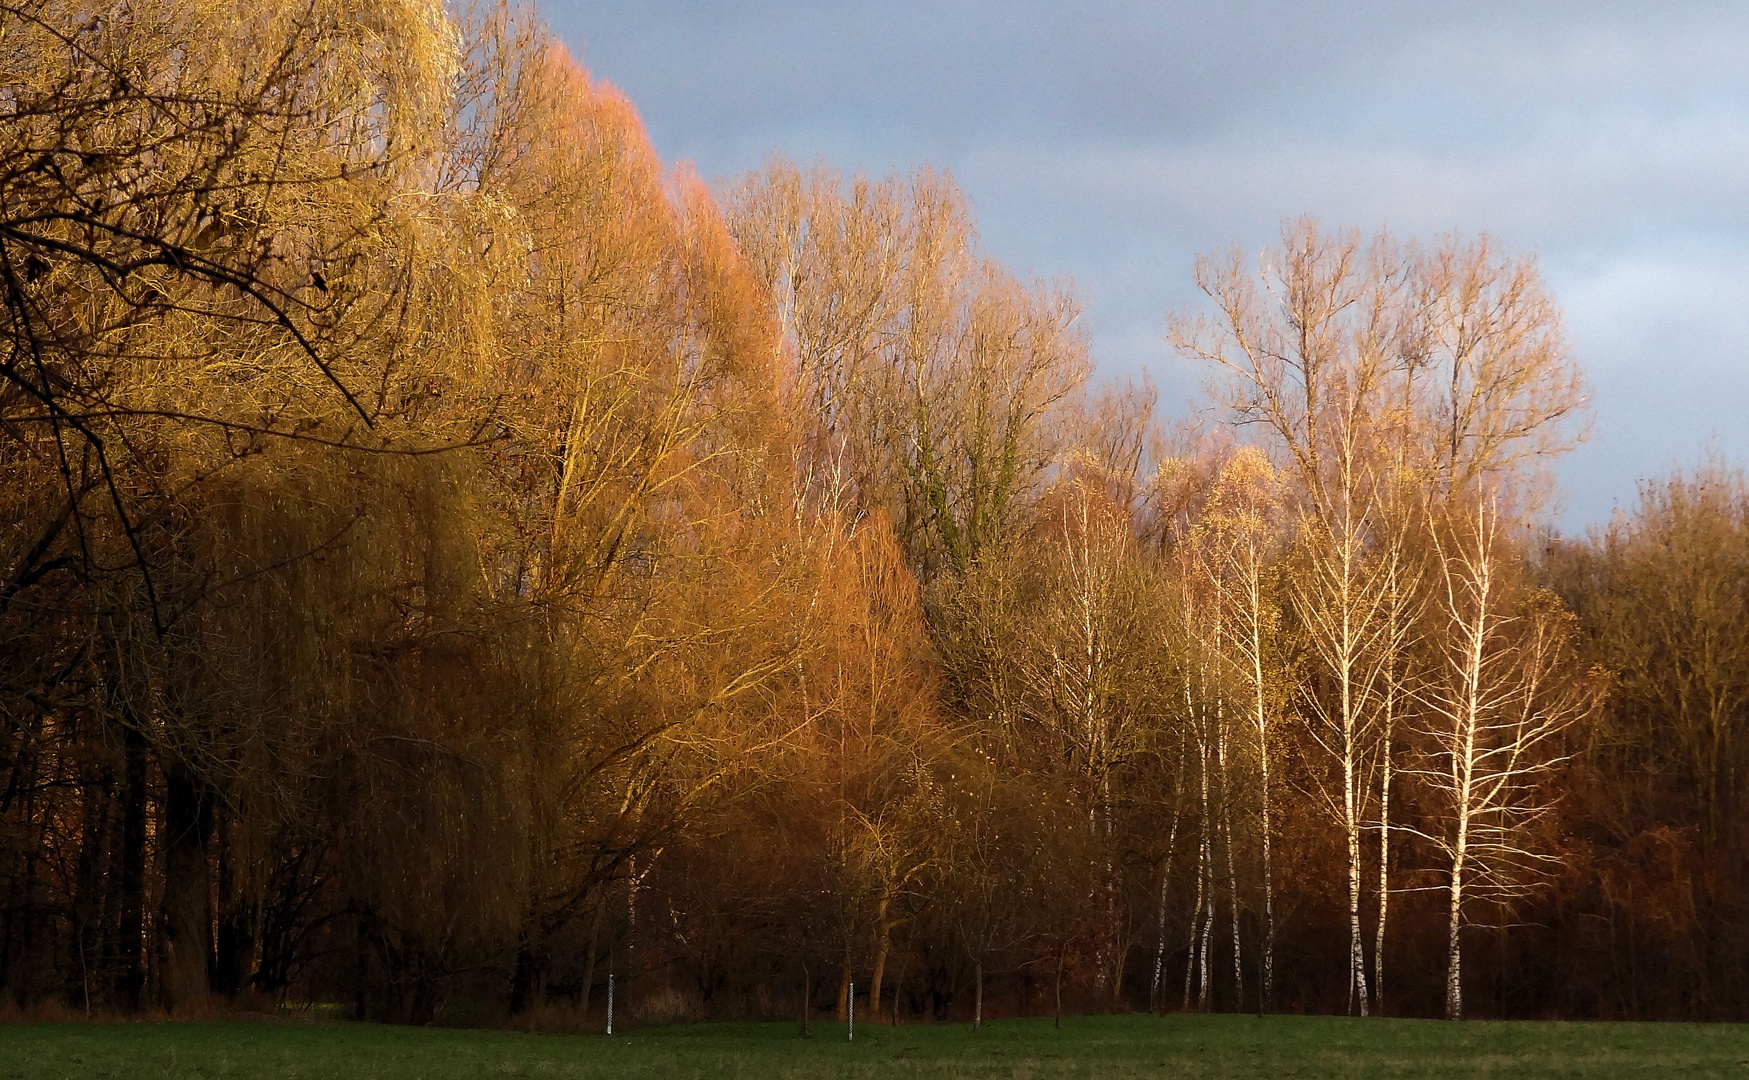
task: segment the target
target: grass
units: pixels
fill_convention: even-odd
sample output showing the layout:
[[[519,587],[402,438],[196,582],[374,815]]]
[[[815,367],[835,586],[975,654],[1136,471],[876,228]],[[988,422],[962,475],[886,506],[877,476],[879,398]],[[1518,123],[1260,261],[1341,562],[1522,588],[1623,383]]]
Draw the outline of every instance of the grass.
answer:
[[[1069,1018],[1058,1031],[1046,1020],[1003,1020],[974,1035],[967,1025],[860,1026],[854,1043],[845,1042],[842,1028],[820,1023],[810,1039],[798,1038],[793,1024],[707,1024],[644,1029],[613,1037],[529,1035],[495,1031],[398,1028],[336,1022],[253,1022],[94,1024],[25,1023],[0,1026],[0,1080],[118,1077],[331,1080],[458,1080],[462,1078],[830,1078],[1269,1077],[1649,1077],[1749,1076],[1749,1027],[1720,1025],[1437,1022],[1283,1017],[1130,1017]]]

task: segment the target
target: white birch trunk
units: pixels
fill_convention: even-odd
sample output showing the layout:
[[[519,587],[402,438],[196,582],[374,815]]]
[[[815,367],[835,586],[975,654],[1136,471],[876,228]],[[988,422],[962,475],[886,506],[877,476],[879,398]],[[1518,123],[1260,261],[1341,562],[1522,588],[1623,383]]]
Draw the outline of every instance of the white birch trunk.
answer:
[[[1182,807],[1175,798],[1174,812],[1165,854],[1161,864],[1158,904],[1156,957],[1150,992],[1150,1007],[1164,1012],[1164,1003],[1161,997],[1164,958],[1166,949],[1166,915],[1171,865]],[[1179,760],[1182,768],[1182,753]]]
[[[1231,822],[1231,791],[1223,701],[1217,698],[1217,742],[1221,779],[1221,832],[1226,851],[1228,886],[1230,904],[1235,1002],[1235,1011],[1243,1011],[1243,986],[1239,892],[1237,886],[1233,833]]]
[[[1182,1008],[1186,1011],[1190,1009],[1193,978],[1197,970],[1198,944],[1206,878],[1208,820],[1207,749],[1204,733],[1197,724],[1190,677],[1187,672],[1185,679],[1186,718],[1195,731],[1201,780],[1200,827],[1197,851],[1198,860],[1196,871],[1197,888],[1190,925]]]
[[[1191,1006],[1191,998],[1194,976],[1197,970],[1197,942],[1199,937],[1204,885],[1203,864],[1205,850],[1199,842],[1198,852],[1197,889],[1191,913],[1189,940],[1187,944],[1185,976],[1182,1009],[1188,1012]]]
[[[1262,875],[1265,918],[1259,1012],[1269,1011],[1273,1005],[1273,949],[1275,934],[1273,899],[1271,775],[1266,725],[1266,708],[1261,657],[1261,626],[1253,619],[1253,657],[1255,697],[1255,724],[1260,766],[1261,835]]]
[[[1213,834],[1215,826],[1211,809],[1207,733],[1206,702],[1202,707],[1201,725],[1199,732],[1200,785],[1202,824],[1199,858],[1199,897],[1205,898],[1206,906],[1203,916],[1201,937],[1197,948],[1200,976],[1198,986],[1198,1009],[1204,1011],[1209,1010],[1212,993],[1212,973],[1210,961],[1211,943],[1215,919],[1214,873],[1213,860]]]
[[[1379,822],[1380,849],[1378,889],[1379,903],[1374,952],[1374,998],[1377,1011],[1382,1015],[1384,1010],[1384,973],[1385,939],[1389,907],[1390,790],[1392,776],[1392,741],[1394,721],[1395,685],[1387,682],[1381,755],[1381,770]]]
[[[1350,936],[1349,964],[1350,970],[1350,1012],[1357,1011],[1363,1017],[1368,1015],[1368,995],[1365,972],[1360,911],[1361,865],[1360,841],[1354,755],[1350,753],[1344,757],[1343,772],[1348,869],[1348,909]]]
[[[1251,688],[1252,724],[1259,764],[1261,835],[1261,869],[1264,917],[1259,996],[1259,1013],[1266,1012],[1273,1006],[1273,946],[1275,934],[1273,912],[1271,764],[1268,743],[1266,686],[1263,661],[1264,653],[1265,600],[1263,592],[1263,571],[1257,538],[1254,533],[1244,541],[1244,559],[1238,567],[1243,579],[1247,634],[1240,640]]]
[[[1449,1020],[1459,1020],[1462,1016],[1461,971],[1461,942],[1464,857],[1461,838],[1459,846],[1453,854],[1449,889],[1448,964],[1446,979],[1445,1017]]]
[[[1357,665],[1362,647],[1360,628],[1355,625],[1357,613],[1354,586],[1357,573],[1354,530],[1350,519],[1340,540],[1341,577],[1339,587],[1341,630],[1337,669],[1340,686],[1342,772],[1345,828],[1348,859],[1348,896],[1350,939],[1350,1010],[1368,1016],[1368,997],[1360,913],[1361,873],[1361,827],[1357,769],[1360,750],[1359,739],[1361,701],[1356,700]],[[1345,516],[1351,517],[1351,508],[1345,507]]]
[[[1361,831],[1357,768],[1358,748],[1356,744],[1351,676],[1346,668],[1342,671],[1341,702],[1343,721],[1341,769],[1343,788],[1343,822],[1347,851],[1348,891],[1348,916],[1350,935],[1349,964],[1349,1012],[1368,1016],[1368,1002],[1360,917],[1361,859],[1360,845]]]
[[[1199,982],[1198,1005],[1200,1011],[1209,1011],[1212,1000],[1212,967],[1211,962],[1212,940],[1216,914],[1215,891],[1213,885],[1212,857],[1205,861],[1207,880],[1207,886],[1204,892],[1206,900],[1199,951],[1199,966],[1201,974]],[[1209,840],[1204,840],[1205,851],[1210,848]]]
[[[1484,573],[1477,585],[1478,608],[1472,625],[1464,628],[1467,639],[1459,736],[1452,755],[1452,783],[1455,796],[1456,827],[1451,849],[1448,944],[1448,969],[1446,983],[1446,1019],[1459,1020],[1462,1014],[1461,977],[1461,937],[1465,864],[1467,859],[1471,816],[1475,808],[1477,735],[1481,723],[1483,658],[1490,618],[1488,576]]]

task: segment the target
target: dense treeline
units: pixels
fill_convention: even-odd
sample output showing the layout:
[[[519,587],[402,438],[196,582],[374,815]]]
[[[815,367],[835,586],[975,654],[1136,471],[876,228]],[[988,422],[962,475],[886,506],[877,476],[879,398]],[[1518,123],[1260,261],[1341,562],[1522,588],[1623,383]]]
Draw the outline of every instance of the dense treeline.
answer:
[[[613,977],[621,1011],[647,1018],[845,1012],[890,1021],[1100,1008],[1719,1018],[1749,1015],[1749,875],[1736,822],[1749,690],[1749,483],[1722,464],[1646,487],[1640,507],[1584,541],[1547,537],[1548,463],[1582,431],[1585,386],[1532,261],[1459,237],[1412,245],[1292,223],[1256,263],[1225,254],[1197,264],[1207,313],[1171,321],[1172,346],[1205,364],[1226,420],[1205,430],[1162,430],[1149,383],[1096,385],[1071,291],[1017,277],[983,255],[964,200],[946,175],[851,179],[781,161],[716,191],[656,160],[632,108],[514,8],[448,11],[432,0],[313,0],[289,8],[206,0],[0,3],[0,283],[0,987],[15,1007],[193,1015],[223,1003],[330,1000],[367,1019],[583,1023]]]

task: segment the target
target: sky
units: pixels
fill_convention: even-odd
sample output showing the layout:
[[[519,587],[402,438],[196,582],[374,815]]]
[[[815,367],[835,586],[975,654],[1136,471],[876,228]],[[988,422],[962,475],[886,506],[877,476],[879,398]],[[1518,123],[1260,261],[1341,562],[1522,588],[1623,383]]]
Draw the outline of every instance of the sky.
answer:
[[[1200,372],[1172,354],[1163,337],[1166,313],[1198,308],[1190,273],[1196,254],[1237,246],[1254,253],[1277,237],[1282,220],[1310,213],[1330,227],[1387,228],[1402,239],[1488,232],[1499,245],[1534,254],[1565,315],[1566,336],[1593,383],[1593,436],[1563,461],[1562,529],[1576,532],[1633,503],[1638,482],[1715,453],[1746,463],[1749,455],[1749,2],[1254,0],[1207,2],[976,0],[841,3],[834,0],[542,0],[541,11],[586,66],[630,95],[665,160],[690,160],[707,179],[758,168],[772,153],[878,175],[928,164],[949,170],[969,198],[988,252],[1024,276],[1071,277],[1085,305],[1095,358],[1104,374],[1149,371],[1161,387],[1164,415],[1204,408]]]

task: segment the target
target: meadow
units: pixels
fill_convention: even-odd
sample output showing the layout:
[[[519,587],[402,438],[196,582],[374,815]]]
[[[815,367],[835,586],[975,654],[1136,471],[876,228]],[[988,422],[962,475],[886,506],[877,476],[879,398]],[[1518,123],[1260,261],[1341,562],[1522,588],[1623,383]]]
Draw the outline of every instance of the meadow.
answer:
[[[637,1029],[610,1037],[599,1035],[533,1035],[499,1031],[395,1027],[337,1022],[233,1022],[78,1024],[13,1024],[0,1026],[0,1080],[72,1080],[98,1077],[323,1080],[456,1080],[463,1078],[801,1078],[1292,1077],[1406,1077],[1739,1076],[1749,1067],[1749,1027],[1732,1025],[1418,1021],[1270,1016],[1126,1016],[1067,1018],[1059,1030],[1047,1019],[1005,1020],[974,1033],[967,1025],[860,1026],[851,1042],[840,1025],[816,1024],[806,1038],[791,1023],[703,1024]]]

